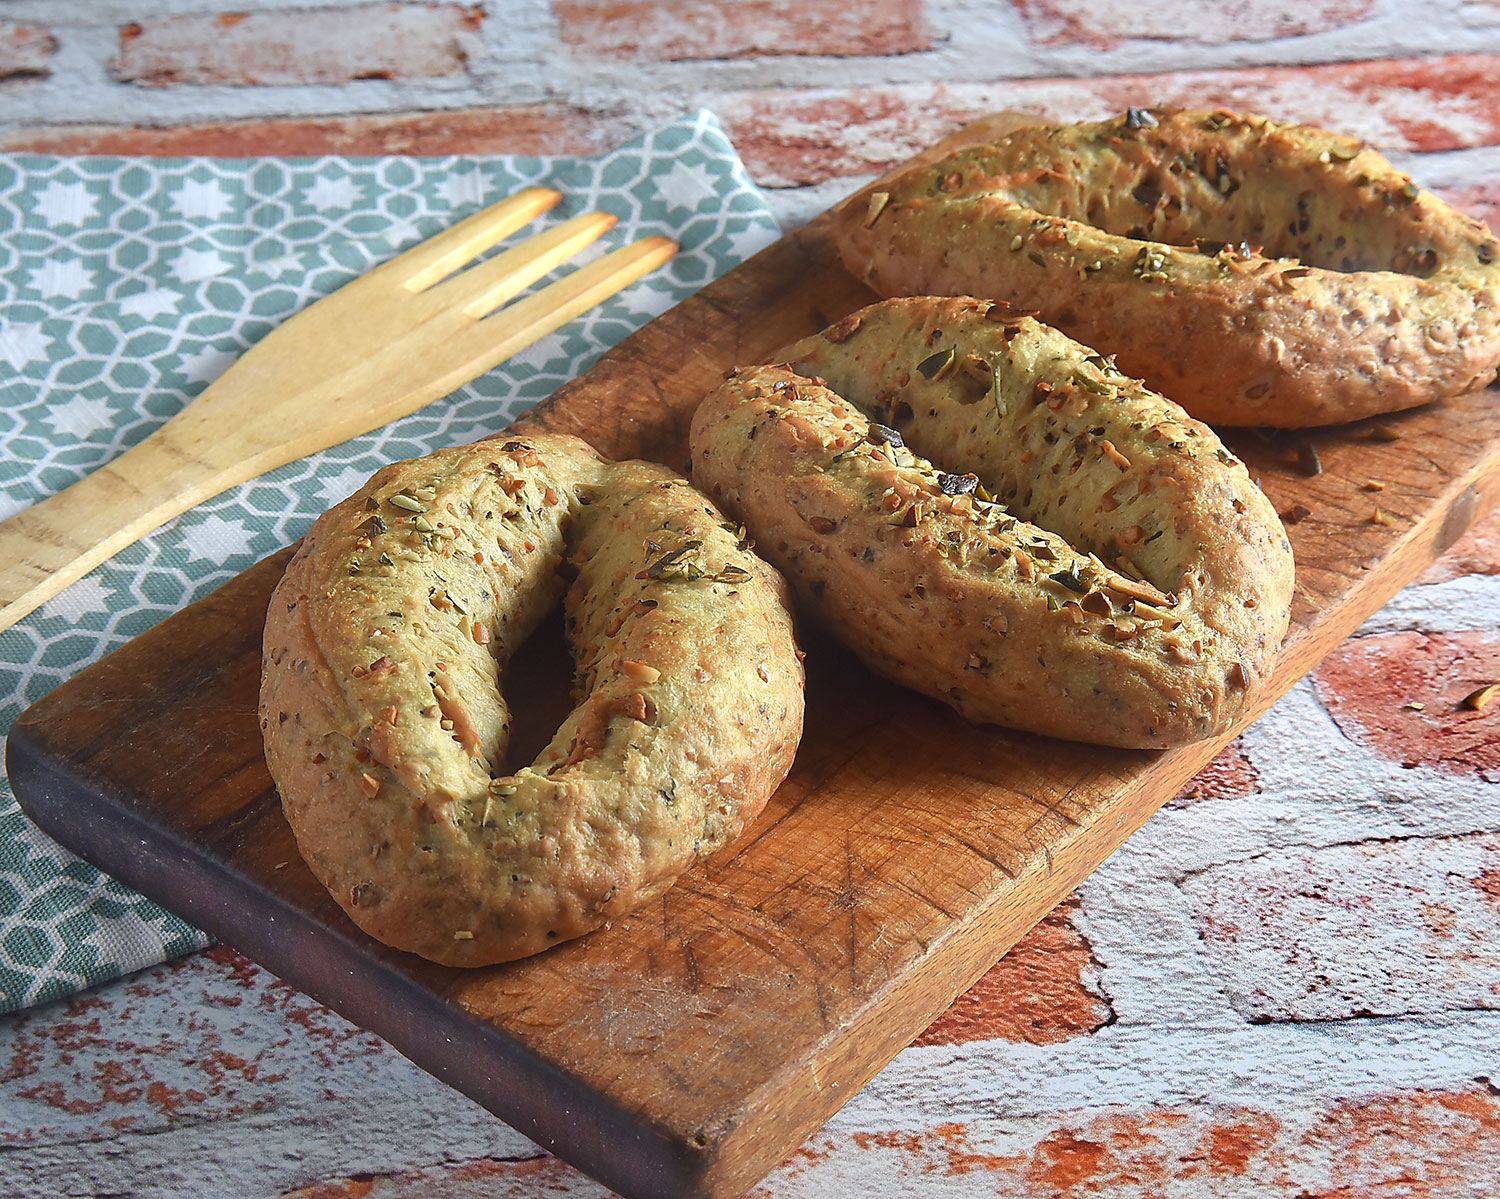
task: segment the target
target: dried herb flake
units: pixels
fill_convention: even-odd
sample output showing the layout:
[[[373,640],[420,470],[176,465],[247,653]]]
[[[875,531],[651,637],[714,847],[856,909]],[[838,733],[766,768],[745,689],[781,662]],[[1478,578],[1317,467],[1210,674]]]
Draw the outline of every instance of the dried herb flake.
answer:
[[[935,353],[918,364],[917,369],[927,380],[936,380],[942,378],[947,372],[951,370],[956,360],[956,349],[951,347],[949,349]]]
[[[1075,562],[1063,570],[1050,574],[1049,578],[1069,590],[1081,595],[1088,591],[1088,585],[1082,577],[1079,564]]]

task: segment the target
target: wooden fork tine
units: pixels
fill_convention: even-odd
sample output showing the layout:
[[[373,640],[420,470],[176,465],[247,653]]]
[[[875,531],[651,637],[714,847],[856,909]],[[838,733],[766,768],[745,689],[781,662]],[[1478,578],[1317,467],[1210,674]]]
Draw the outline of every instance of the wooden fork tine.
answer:
[[[422,242],[381,266],[367,277],[395,278],[410,291],[421,291],[440,280],[552,207],[562,199],[562,193],[550,188],[535,187],[525,189],[468,217],[452,227]]]
[[[617,223],[618,218],[609,213],[594,211],[576,217],[486,261],[468,269],[430,289],[425,295],[445,309],[462,309],[466,315],[478,318],[497,307],[595,241]]]
[[[528,346],[668,261],[678,251],[677,243],[662,236],[650,236],[620,248],[478,323],[452,340],[452,348],[471,368],[466,377],[472,378]]]

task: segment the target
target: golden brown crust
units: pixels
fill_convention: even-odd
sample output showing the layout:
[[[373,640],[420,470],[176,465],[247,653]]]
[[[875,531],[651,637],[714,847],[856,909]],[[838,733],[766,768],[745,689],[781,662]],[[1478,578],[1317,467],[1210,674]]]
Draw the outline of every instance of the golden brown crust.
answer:
[[[1235,425],[1311,426],[1403,409],[1485,385],[1500,361],[1500,245],[1484,224],[1458,212],[1354,140],[1312,128],[1230,113],[1131,110],[1125,117],[1090,124],[1028,127],[877,184],[849,199],[836,218],[834,235],[847,268],[884,295],[976,295],[1005,300],[1105,352],[1202,420]]]
[[[303,857],[359,927],[386,943],[451,965],[479,965],[521,957],[588,931],[658,895],[692,864],[735,837],[759,811],[789,769],[802,727],[802,674],[779,576],[748,552],[737,531],[687,481],[652,463],[606,463],[575,437],[539,434],[482,442],[390,466],[313,526],[272,599],[267,620],[261,710],[268,759]],[[578,570],[566,600],[581,701],[534,764],[496,777],[511,725],[498,680],[505,661],[562,593],[565,561]]]
[[[761,552],[788,575],[801,598],[874,669],[954,705],[968,717],[1067,738],[1126,746],[1164,747],[1224,733],[1264,694],[1288,622],[1293,570],[1289,544],[1273,507],[1210,429],[1056,331],[983,300],[908,299],[879,303],[780,353],[783,364],[740,371],[707,397],[694,416],[692,435],[694,478],[751,528]]]

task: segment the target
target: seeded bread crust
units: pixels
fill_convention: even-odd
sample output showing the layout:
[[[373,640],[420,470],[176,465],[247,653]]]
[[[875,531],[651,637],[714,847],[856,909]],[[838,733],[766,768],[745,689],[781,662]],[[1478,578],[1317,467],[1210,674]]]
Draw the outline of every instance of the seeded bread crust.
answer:
[[[1168,747],[1224,733],[1254,706],[1267,686],[1288,622],[1294,569],[1289,543],[1272,505],[1209,428],[1063,334],[987,301],[927,298],[886,300],[780,352],[781,364],[740,370],[703,400],[691,432],[694,479],[752,530],[760,552],[787,574],[801,601],[878,672],[951,704],[968,718],[1083,741],[1130,747]]]
[[[652,899],[697,861],[734,838],[760,810],[790,768],[803,723],[803,676],[780,576],[748,551],[740,533],[685,480],[658,465],[606,462],[575,437],[536,434],[460,447],[390,466],[314,524],[272,598],[267,618],[261,710],[267,757],[303,857],[333,897],[363,930],[385,943],[449,965],[474,966],[521,957],[582,934]],[[514,774],[498,773],[512,722],[499,684],[503,664],[565,591],[568,629],[578,663],[578,705],[536,762]]]
[[[1500,362],[1500,245],[1487,226],[1453,209],[1357,140],[1308,127],[1226,112],[1133,110],[1122,118],[1087,124],[1028,127],[869,187],[845,202],[833,233],[846,267],[883,295],[975,295],[1008,301],[1104,352],[1201,419],[1221,424],[1295,427],[1329,424],[1411,407],[1486,385]]]

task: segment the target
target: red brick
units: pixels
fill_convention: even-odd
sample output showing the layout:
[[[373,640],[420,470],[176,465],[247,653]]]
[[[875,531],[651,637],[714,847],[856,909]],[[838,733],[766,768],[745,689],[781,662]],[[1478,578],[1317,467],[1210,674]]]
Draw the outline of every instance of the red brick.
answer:
[[[1288,1139],[1278,1119],[1266,1113],[1237,1107],[1203,1106],[1179,1109],[1156,1106],[1135,1109],[1116,1107],[1082,1113],[1069,1111],[1011,1124],[1004,1154],[986,1153],[967,1124],[950,1122],[910,1132],[852,1133],[844,1145],[824,1135],[820,1150],[790,1158],[756,1196],[781,1193],[775,1183],[804,1176],[809,1169],[829,1162],[832,1177],[885,1178],[890,1193],[925,1193],[918,1179],[980,1173],[968,1190],[1020,1199],[1061,1199],[1076,1195],[1146,1199],[1150,1196],[1207,1194],[1217,1178],[1271,1181],[1284,1160],[1277,1142]]]
[[[208,123],[156,128],[113,126],[58,127],[0,133],[0,149],[62,154],[122,154],[156,156],[205,155],[223,156],[344,154],[349,155],[411,154],[432,155],[499,153],[565,155],[597,153],[627,139],[635,130],[615,116],[560,106],[525,106],[377,116],[298,118]]]
[[[1500,54],[1466,54],[1424,58],[1389,59],[1302,67],[1265,67],[1065,79],[1018,80],[991,84],[929,84],[814,91],[788,89],[742,93],[728,97],[720,107],[736,145],[758,181],[771,186],[795,186],[884,170],[979,116],[1006,109],[1024,111],[1046,120],[1090,120],[1118,113],[1129,105],[1227,107],[1310,123],[1359,136],[1386,150],[1437,150],[1500,144]]]
[[[54,1133],[54,1112],[95,1118],[72,1124],[84,1140],[123,1126],[160,1129],[180,1120],[202,1124],[280,1107],[293,1084],[283,1066],[299,1072],[311,1055],[331,1076],[350,1068],[362,1075],[369,1060],[394,1053],[387,1045],[230,950],[222,948],[140,972],[123,985],[19,1014],[10,1028],[11,1061],[0,1075],[0,1105],[8,1114],[0,1145],[8,1147]],[[295,1042],[300,1058],[285,1048]]]
[[[943,1045],[993,1038],[1047,1045],[1093,1031],[1104,1025],[1112,1015],[1108,1004],[1083,980],[1083,972],[1091,965],[1091,949],[1069,920],[1078,905],[1070,900],[1061,905],[1021,940],[944,1013],[914,1043],[920,1045]]]
[[[665,60],[721,59],[765,55],[891,56],[931,47],[921,0],[878,0],[852,5],[843,0],[739,0],[728,5],[717,0],[557,0],[553,7],[561,39],[576,51],[607,58]]]
[[[1174,807],[1181,807],[1203,800],[1239,797],[1259,792],[1259,773],[1244,748],[1242,738],[1237,738],[1212,759],[1168,805]]]
[[[5,21],[0,21],[0,79],[46,76],[50,74],[50,60],[57,48],[57,41],[48,29]]]
[[[1345,734],[1408,766],[1431,766],[1454,774],[1476,774],[1488,781],[1500,781],[1500,700],[1477,712],[1463,707],[1462,700],[1481,685],[1500,680],[1500,632],[1489,629],[1451,634],[1430,634],[1407,631],[1354,638],[1328,656],[1313,675],[1316,693]]]
[[[1435,562],[1422,577],[1422,583],[1436,583],[1471,574],[1490,575],[1500,574],[1500,511],[1476,524],[1453,545],[1450,550]]]
[[[1500,1173],[1500,1105],[1483,1081],[1473,1089],[1458,1091],[1419,1091],[1337,1103],[1303,1138],[1303,1145],[1328,1153],[1325,1199],[1430,1199],[1459,1194],[1493,1194],[1491,1188]]]
[[[1225,1104],[1125,1107],[1062,1112],[1004,1121],[1004,1153],[984,1152],[989,1130],[955,1121],[901,1132],[823,1134],[786,1161],[752,1196],[817,1193],[813,1171],[824,1170],[833,1191],[855,1180],[880,1181],[880,1193],[1000,1194],[1010,1199],[1062,1199],[1073,1196],[1149,1199],[1161,1196],[1301,1196],[1305,1199],[1447,1199],[1490,1194],[1500,1171],[1500,1102],[1482,1079],[1464,1087],[1403,1091],[1354,1100],[1309,1102],[1276,1113]],[[977,1176],[960,1185],[932,1181],[972,1174]]]
[[[1500,909],[1492,893],[1500,876],[1500,846],[1488,837],[1463,836],[1366,842],[1297,852],[1277,852],[1208,870],[1187,880],[1182,887],[1192,900],[1207,964],[1241,1016],[1253,1020],[1299,1022],[1500,1008]]]
[[[1462,186],[1434,189],[1443,198],[1456,207],[1485,222],[1493,229],[1500,229],[1500,176]]]
[[[1242,0],[1232,5],[1203,5],[1193,0],[1017,0],[1032,39],[1042,44],[1076,43],[1106,49],[1129,39],[1154,39],[1218,44],[1298,36],[1334,29],[1369,15],[1374,0],[1319,0],[1303,5],[1288,4],[1285,0]]]
[[[142,84],[285,85],[342,83],[358,79],[392,79],[463,75],[483,10],[454,4],[374,4],[351,7],[167,16],[124,26],[113,71],[117,79]]]

